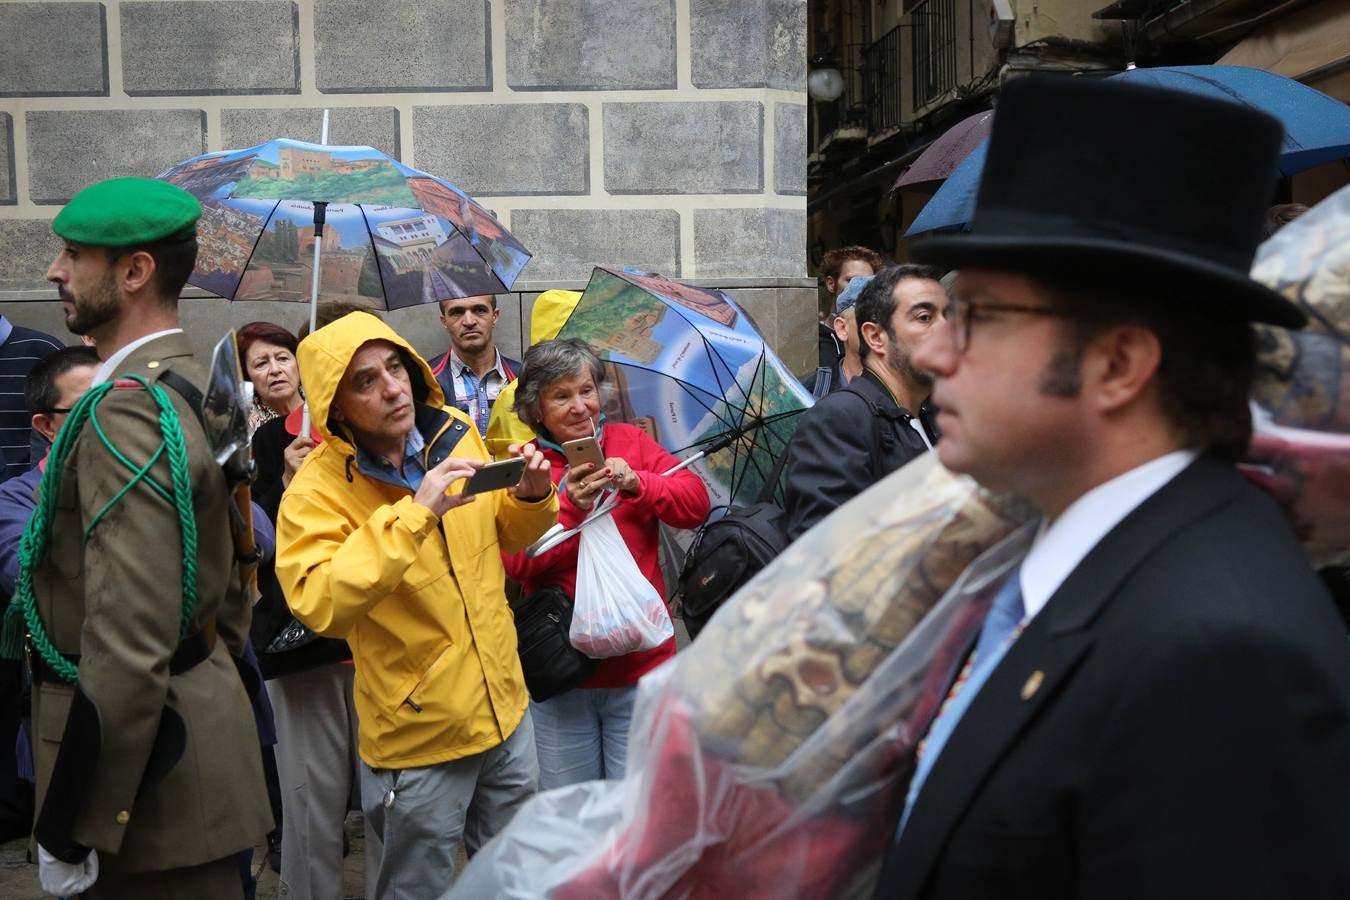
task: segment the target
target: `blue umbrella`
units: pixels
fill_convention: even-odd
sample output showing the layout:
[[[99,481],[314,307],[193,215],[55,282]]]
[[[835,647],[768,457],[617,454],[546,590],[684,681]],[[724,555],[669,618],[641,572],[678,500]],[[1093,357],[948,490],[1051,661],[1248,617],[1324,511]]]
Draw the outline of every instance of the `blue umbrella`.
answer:
[[[1321,164],[1350,156],[1350,106],[1296,81],[1264,70],[1237,66],[1209,65],[1133,69],[1110,77],[1126,81],[1237,102],[1268,113],[1281,121],[1286,132],[1279,162],[1280,174],[1289,176]],[[966,229],[972,217],[987,146],[987,140],[962,161],[931,199],[905,234],[909,236],[933,230]]]
[[[936,230],[968,230],[968,224],[974,213],[976,197],[989,144],[987,137],[956,167],[920,212],[905,234],[910,236]]]

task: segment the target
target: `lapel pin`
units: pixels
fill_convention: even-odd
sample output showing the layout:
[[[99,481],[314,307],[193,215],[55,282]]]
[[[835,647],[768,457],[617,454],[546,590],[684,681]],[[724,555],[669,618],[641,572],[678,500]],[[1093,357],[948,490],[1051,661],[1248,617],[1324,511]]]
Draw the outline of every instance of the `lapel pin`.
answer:
[[[1044,676],[1042,670],[1035,670],[1027,679],[1021,690],[1021,700],[1026,701],[1036,694],[1044,680]]]

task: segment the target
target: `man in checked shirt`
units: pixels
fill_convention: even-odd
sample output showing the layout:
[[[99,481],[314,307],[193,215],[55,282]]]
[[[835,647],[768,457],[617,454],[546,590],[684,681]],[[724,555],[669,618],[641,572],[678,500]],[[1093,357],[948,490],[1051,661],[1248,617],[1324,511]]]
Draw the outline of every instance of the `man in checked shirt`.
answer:
[[[446,352],[429,360],[432,370],[445,395],[447,403],[465,412],[476,425],[480,434],[485,436],[492,406],[502,387],[516,378],[521,363],[504,356],[496,349],[493,334],[500,315],[494,295],[481,295],[462,298],[443,299],[439,301],[441,323],[450,337],[450,345]]]

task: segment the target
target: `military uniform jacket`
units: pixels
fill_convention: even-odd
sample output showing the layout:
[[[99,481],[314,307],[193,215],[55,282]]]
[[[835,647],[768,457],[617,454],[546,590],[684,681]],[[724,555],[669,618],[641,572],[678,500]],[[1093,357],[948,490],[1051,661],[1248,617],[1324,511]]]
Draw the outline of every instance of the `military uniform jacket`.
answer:
[[[66,462],[47,559],[33,574],[38,610],[58,651],[78,656],[79,688],[48,678],[33,686],[33,707],[39,843],[62,858],[95,848],[106,871],[144,872],[189,866],[217,860],[250,846],[271,827],[256,729],[247,693],[231,657],[242,655],[250,613],[241,591],[228,519],[229,490],[195,412],[178,392],[166,385],[184,434],[197,528],[197,604],[191,630],[208,636],[209,655],[187,671],[172,675],[169,664],[179,644],[182,603],[182,541],[177,509],[143,482],[130,489],[85,538],[89,523],[133,475],[95,433],[94,419],[126,459],[141,467],[160,446],[159,409],[147,390],[118,386],[102,399]],[[135,373],[154,383],[171,369],[202,390],[207,380],[185,335],[177,333],[152,340],[132,353],[115,374]],[[167,488],[173,483],[166,453],[151,468],[156,481]],[[69,834],[44,833],[44,822],[67,822]]]

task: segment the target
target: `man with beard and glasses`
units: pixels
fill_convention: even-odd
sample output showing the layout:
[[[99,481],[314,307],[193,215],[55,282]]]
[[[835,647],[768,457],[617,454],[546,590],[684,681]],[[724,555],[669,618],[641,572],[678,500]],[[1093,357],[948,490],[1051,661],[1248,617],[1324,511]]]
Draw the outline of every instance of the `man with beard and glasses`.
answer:
[[[58,896],[116,897],[183,896],[237,900],[244,892],[236,855],[258,842],[271,826],[257,731],[239,666],[251,621],[230,529],[231,490],[198,416],[208,374],[178,324],[178,297],[196,261],[199,202],[184,190],[159,180],[120,177],[81,190],[51,224],[63,244],[46,275],[59,292],[69,330],[92,337],[103,359],[84,398],[66,413],[62,436],[46,463],[33,522],[29,529],[32,553],[22,564],[13,603],[24,615],[5,620],[5,650],[26,630],[32,676],[37,814],[34,832],[42,888]]]
[[[481,295],[470,297],[439,300],[441,322],[450,337],[450,345],[446,352],[428,361],[445,395],[446,403],[461,410],[474,422],[481,436],[485,437],[492,407],[503,386],[515,380],[521,363],[506,357],[496,350],[493,333],[501,313],[494,295]]]
[[[926,266],[902,265],[884,269],[866,285],[855,308],[863,372],[846,387],[829,394],[803,415],[789,446],[785,486],[786,536],[792,541],[840,506],[894,470],[930,449],[939,437],[927,402],[933,379],[912,364],[911,354],[947,309],[947,293],[939,281],[943,271]]]

